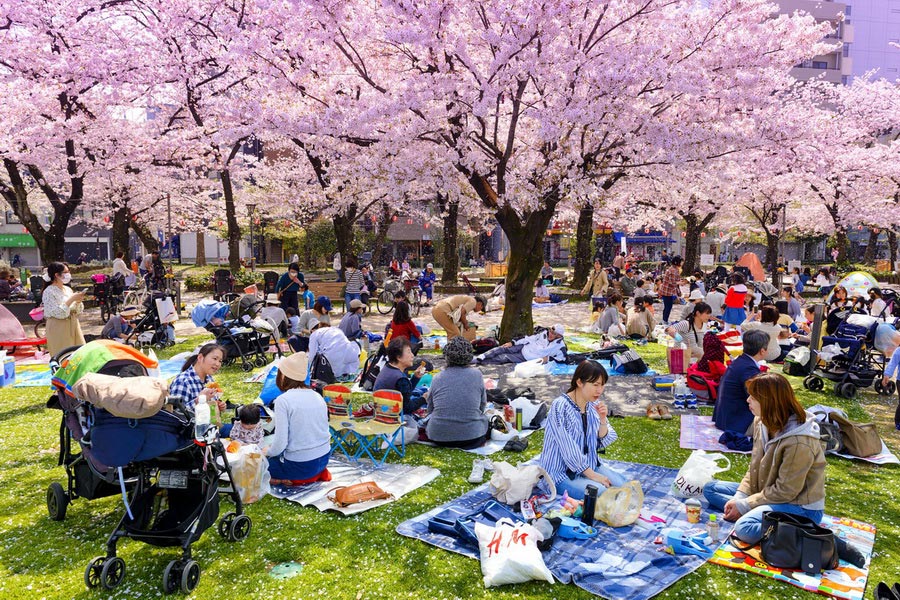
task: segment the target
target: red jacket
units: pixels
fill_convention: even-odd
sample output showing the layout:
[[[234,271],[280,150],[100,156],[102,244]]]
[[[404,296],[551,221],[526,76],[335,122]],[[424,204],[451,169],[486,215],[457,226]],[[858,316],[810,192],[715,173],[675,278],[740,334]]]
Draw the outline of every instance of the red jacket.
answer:
[[[397,323],[396,321],[392,321],[390,325],[392,332],[392,339],[402,336],[408,338],[410,341],[421,338],[421,334],[412,320],[402,323]]]

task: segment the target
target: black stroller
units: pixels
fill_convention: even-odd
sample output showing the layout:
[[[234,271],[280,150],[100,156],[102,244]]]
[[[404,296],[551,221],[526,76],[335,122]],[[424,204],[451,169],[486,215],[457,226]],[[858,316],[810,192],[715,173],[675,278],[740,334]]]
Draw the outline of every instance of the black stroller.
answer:
[[[709,291],[713,290],[716,286],[728,283],[729,274],[727,268],[721,265],[719,265],[710,273],[705,278],[705,289]]]
[[[144,312],[127,337],[125,342],[139,346],[153,346],[157,348],[163,348],[174,344],[174,328],[171,324],[162,322],[159,314],[157,301],[167,297],[174,299],[173,292],[152,291],[144,301],[143,308]]]
[[[266,295],[276,293],[277,283],[280,277],[278,273],[274,271],[267,271],[263,273],[264,285],[264,294]]]
[[[878,392],[893,393],[893,382],[889,383],[890,391],[881,389],[881,382],[884,372],[884,356],[875,350],[874,344],[878,321],[865,315],[857,315],[863,318],[852,323],[854,313],[850,311],[842,311],[843,317],[832,335],[827,335],[822,338],[823,349],[830,345],[836,345],[841,349],[840,353],[831,357],[820,367],[804,379],[804,387],[809,390],[818,391],[824,389],[826,379],[834,383],[834,392],[844,398],[851,399],[856,396],[858,389],[870,387],[874,384]]]
[[[235,279],[230,270],[226,269],[217,269],[212,278],[213,291],[215,300],[225,302],[230,302],[237,298],[238,294],[234,290],[234,285]]]
[[[258,316],[263,303],[251,294],[246,294],[233,301],[230,306],[222,302],[206,301],[199,303],[192,313],[192,319],[195,325],[206,329],[215,336],[216,342],[226,349],[224,364],[229,365],[239,360],[244,371],[249,373],[255,366],[260,367],[269,362],[268,348],[274,344],[276,356],[282,355],[277,337],[277,330],[272,323],[263,319]]]
[[[251,531],[251,520],[244,512],[239,493],[232,484],[231,470],[223,447],[214,428],[208,430],[195,442],[192,410],[183,408],[182,399],[170,398],[166,407],[149,417],[136,419],[119,417],[96,405],[84,403],[73,395],[70,379],[74,382],[90,371],[129,377],[145,375],[149,359],[136,357],[130,347],[107,340],[97,340],[77,349],[78,355],[67,361],[74,349],[68,349],[58,356],[61,366],[55,373],[54,382],[58,389],[54,406],[63,410],[61,458],[69,476],[69,498],[63,495],[62,485],[53,484],[48,491],[48,508],[53,518],[65,517],[65,502],[82,490],[95,490],[94,498],[122,493],[126,511],[107,541],[106,555],[92,559],[85,570],[84,579],[87,587],[113,589],[124,581],[126,564],[117,554],[117,541],[127,537],[159,547],[181,547],[181,557],[168,563],[163,573],[163,587],[166,594],[179,590],[189,594],[199,582],[200,567],[191,557],[191,546],[219,517],[219,494],[229,495],[236,508],[219,521],[218,532],[229,541],[244,540]],[[82,452],[72,454],[72,438],[78,442]],[[99,370],[78,366],[90,362],[92,357]],[[225,475],[225,488],[219,481]]]

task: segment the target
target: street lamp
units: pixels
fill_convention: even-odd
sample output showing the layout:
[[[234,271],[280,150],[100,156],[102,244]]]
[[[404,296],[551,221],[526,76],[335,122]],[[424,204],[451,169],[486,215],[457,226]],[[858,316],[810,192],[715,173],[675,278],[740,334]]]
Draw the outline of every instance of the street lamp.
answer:
[[[253,223],[253,214],[257,204],[250,203],[247,204],[248,214],[250,221],[250,254],[251,272],[255,272],[254,250]]]

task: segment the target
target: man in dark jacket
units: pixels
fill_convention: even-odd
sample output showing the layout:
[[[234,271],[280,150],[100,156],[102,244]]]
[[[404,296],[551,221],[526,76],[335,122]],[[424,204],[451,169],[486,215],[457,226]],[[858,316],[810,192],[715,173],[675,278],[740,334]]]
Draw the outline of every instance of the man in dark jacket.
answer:
[[[769,340],[769,334],[760,330],[750,330],[743,335],[743,343],[744,353],[734,360],[721,378],[718,389],[718,399],[715,406],[713,419],[717,428],[723,431],[731,431],[747,436],[754,418],[749,408],[746,382],[760,372],[759,363],[766,356]]]

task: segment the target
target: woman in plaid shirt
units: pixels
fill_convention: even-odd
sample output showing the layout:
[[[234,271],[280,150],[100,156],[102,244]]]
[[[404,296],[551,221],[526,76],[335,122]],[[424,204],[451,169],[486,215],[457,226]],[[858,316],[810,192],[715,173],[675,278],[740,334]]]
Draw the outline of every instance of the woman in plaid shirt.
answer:
[[[212,376],[219,370],[225,357],[225,351],[223,347],[215,343],[209,343],[202,346],[197,353],[187,359],[181,371],[169,385],[169,396],[181,398],[185,407],[193,409],[197,398],[202,394],[206,395],[207,402],[211,402],[217,390],[205,387],[214,381]],[[226,402],[216,399],[220,413],[226,409]]]
[[[681,277],[681,266],[683,261],[682,257],[676,255],[671,260],[670,266],[666,269],[659,287],[658,292],[662,299],[664,307],[662,318],[664,323],[668,324],[670,315],[675,299],[681,295],[679,285]]]

